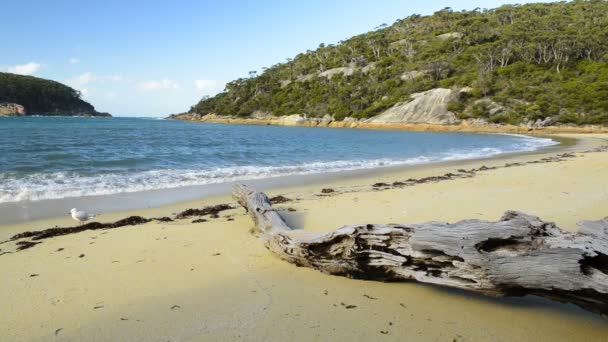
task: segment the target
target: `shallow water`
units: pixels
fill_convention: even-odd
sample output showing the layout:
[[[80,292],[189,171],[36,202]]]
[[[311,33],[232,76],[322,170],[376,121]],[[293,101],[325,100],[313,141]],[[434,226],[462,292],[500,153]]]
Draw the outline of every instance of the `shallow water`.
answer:
[[[311,174],[402,165],[412,165],[443,161],[486,157],[506,153],[534,150],[557,143],[549,139],[532,138],[522,136],[454,133],[433,133],[265,126],[194,124],[177,121],[135,118],[114,118],[110,119],[59,117],[0,118],[0,203],[100,195],[163,189],[292,175]]]

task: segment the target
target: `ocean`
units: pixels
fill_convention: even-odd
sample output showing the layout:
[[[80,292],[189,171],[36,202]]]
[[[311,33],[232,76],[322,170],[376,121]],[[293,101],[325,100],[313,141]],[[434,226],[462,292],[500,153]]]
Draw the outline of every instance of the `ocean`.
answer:
[[[147,118],[18,117],[14,118],[0,118],[0,203],[41,200],[135,192],[294,175],[337,173],[343,171],[486,157],[507,153],[531,151],[558,143],[548,139],[496,134],[433,133],[292,127],[203,124]]]

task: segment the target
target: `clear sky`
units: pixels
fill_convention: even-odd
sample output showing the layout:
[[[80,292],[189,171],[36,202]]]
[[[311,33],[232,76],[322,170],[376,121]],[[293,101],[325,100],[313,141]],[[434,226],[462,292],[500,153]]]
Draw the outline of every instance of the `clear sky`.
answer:
[[[187,110],[204,95],[211,95],[221,90],[226,82],[247,75],[249,71],[272,65],[324,43],[333,43],[370,30],[382,23],[388,24],[412,14],[430,14],[445,7],[451,7],[455,10],[498,7],[502,4],[528,2],[500,0],[472,1],[338,0],[249,0],[185,0],[165,1],[107,0],[103,1],[31,0],[6,1],[2,3],[0,70],[43,77],[69,84],[83,93],[83,97],[99,110],[122,116],[162,116]]]

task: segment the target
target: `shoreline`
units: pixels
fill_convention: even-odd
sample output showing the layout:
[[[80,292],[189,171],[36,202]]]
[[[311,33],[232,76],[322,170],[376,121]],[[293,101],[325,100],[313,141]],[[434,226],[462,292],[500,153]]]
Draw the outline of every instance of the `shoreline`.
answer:
[[[91,230],[38,240],[39,244],[17,252],[15,242],[0,243],[0,271],[4,281],[0,301],[8,308],[0,320],[0,329],[7,340],[75,340],[94,337],[101,340],[356,340],[445,340],[468,341],[505,340],[600,340],[608,334],[608,320],[575,307],[533,297],[495,299],[417,283],[386,283],[351,279],[328,275],[281,261],[265,249],[263,241],[250,232],[252,222],[242,209],[236,207],[217,214],[170,221],[156,221],[113,229]],[[435,221],[453,222],[464,219],[498,220],[505,210],[518,210],[555,222],[562,229],[576,231],[576,221],[605,217],[608,200],[608,135],[565,135],[578,141],[576,145],[564,149],[482,160],[470,160],[385,173],[379,172],[349,179],[337,179],[313,185],[288,186],[271,190],[259,188],[270,196],[283,195],[288,201],[275,205],[290,226],[314,232],[327,232],[345,225],[361,223],[413,223]],[[102,214],[99,222],[114,222],[130,215],[140,215],[147,218],[171,216],[186,209],[235,203],[229,196],[218,196],[163,207]],[[47,228],[77,226],[67,215],[62,217],[0,226],[0,242],[22,232]],[[402,187],[394,182],[411,182]]]
[[[284,117],[260,118],[252,118],[224,117],[211,114],[200,116],[188,113],[168,117],[165,119],[195,123],[206,123],[240,125],[262,125],[327,128],[344,128],[374,130],[397,130],[419,132],[455,132],[478,133],[510,133],[531,135],[599,133],[608,133],[608,127],[598,126],[569,126],[565,125],[557,126],[533,127],[509,125],[489,124],[480,125],[464,119],[459,125],[421,124],[373,124],[357,121],[324,121],[318,118],[308,118],[299,116],[298,120],[289,120]]]
[[[536,150],[501,153],[496,155],[481,157],[413,164],[396,165],[318,173],[285,175],[246,180],[231,181],[212,184],[207,184],[121,193],[29,201],[12,202],[0,203],[0,226],[17,223],[51,219],[63,216],[67,208],[75,207],[93,213],[112,213],[186,204],[193,201],[216,197],[229,195],[233,184],[245,182],[260,189],[273,190],[290,187],[321,185],[342,180],[356,180],[373,176],[396,174],[406,171],[427,170],[432,170],[438,167],[466,165],[470,162],[476,162],[509,159],[522,155],[543,155],[554,152],[567,152],[575,149],[578,143],[577,139],[557,136],[537,135],[531,137],[552,139],[560,144],[542,147]],[[481,134],[504,134],[502,133],[477,133]],[[529,135],[515,134],[522,136]]]

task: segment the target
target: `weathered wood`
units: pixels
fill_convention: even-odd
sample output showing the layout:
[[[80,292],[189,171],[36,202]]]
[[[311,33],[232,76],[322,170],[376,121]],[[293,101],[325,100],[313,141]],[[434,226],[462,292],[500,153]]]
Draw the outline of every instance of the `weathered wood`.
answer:
[[[528,294],[541,296],[562,302],[572,303],[591,311],[608,315],[608,219],[580,222],[581,230],[575,234],[564,232],[550,222],[545,222],[536,217],[509,210],[498,222],[466,220],[452,224],[436,222],[417,224],[368,224],[347,226],[326,234],[316,234],[290,228],[273,208],[265,194],[243,185],[234,185],[233,197],[248,211],[268,249],[286,261],[330,274],[362,279],[386,281],[404,281],[411,280],[463,289],[493,296],[520,296]]]

